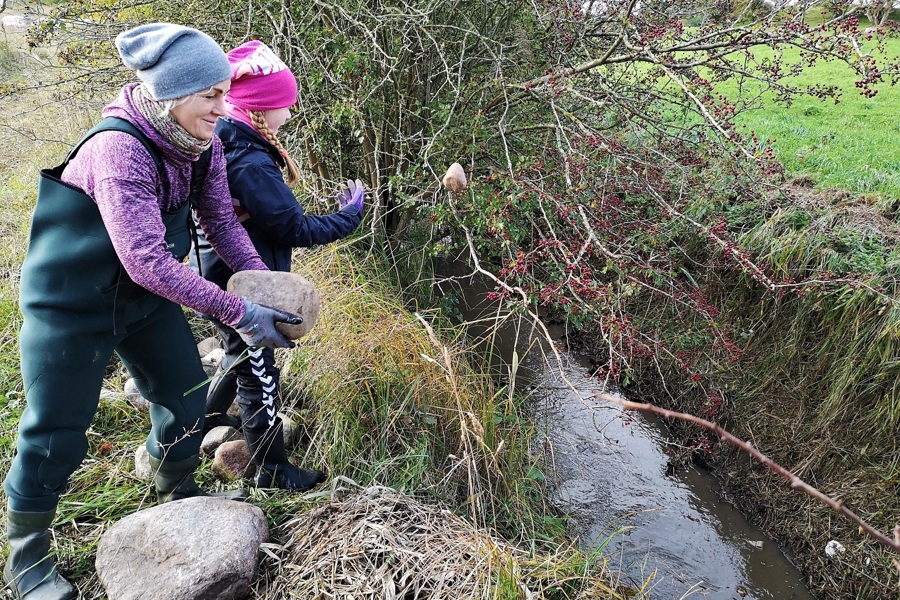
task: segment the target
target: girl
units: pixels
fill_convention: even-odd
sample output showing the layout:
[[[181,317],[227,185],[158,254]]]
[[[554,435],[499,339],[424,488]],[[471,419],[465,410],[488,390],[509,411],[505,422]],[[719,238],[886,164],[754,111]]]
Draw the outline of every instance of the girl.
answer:
[[[285,64],[261,41],[250,41],[227,53],[232,73],[230,90],[226,96],[226,116],[216,125],[216,133],[222,140],[234,210],[263,260],[270,270],[290,271],[293,248],[329,243],[349,235],[360,223],[365,193],[360,180],[348,182],[348,187],[339,195],[340,211],[326,216],[307,216],[290,188],[298,180],[298,169],[277,137],[278,130],[290,116],[290,109],[297,101],[297,84],[294,76]],[[237,331],[226,323],[218,322],[217,327],[224,342],[226,356],[207,397],[207,413],[211,418],[224,413],[237,396],[244,434],[257,469],[255,485],[302,492],[325,480],[325,474],[318,470],[298,468],[289,462],[284,444],[281,419],[276,414],[280,375],[272,348],[249,348]],[[201,241],[200,263],[202,276],[224,288],[233,270]]]

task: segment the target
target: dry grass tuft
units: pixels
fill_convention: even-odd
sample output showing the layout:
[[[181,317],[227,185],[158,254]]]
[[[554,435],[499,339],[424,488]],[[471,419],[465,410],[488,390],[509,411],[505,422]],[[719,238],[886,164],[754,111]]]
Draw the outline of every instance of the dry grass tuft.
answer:
[[[494,572],[515,563],[515,550],[475,528],[456,515],[435,505],[427,504],[387,487],[373,486],[356,493],[332,500],[284,525],[288,540],[283,547],[282,567],[271,589],[278,590],[275,599],[302,598],[306,600],[345,598],[360,600],[483,598],[494,598]]]

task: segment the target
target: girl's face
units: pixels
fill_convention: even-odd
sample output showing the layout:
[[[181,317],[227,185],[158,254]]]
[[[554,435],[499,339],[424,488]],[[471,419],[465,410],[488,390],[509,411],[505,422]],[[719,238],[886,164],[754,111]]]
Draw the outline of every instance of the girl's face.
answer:
[[[277,133],[278,129],[290,118],[290,107],[283,107],[285,108],[274,109],[265,111],[264,116],[266,122],[273,131]]]
[[[214,135],[217,119],[225,114],[225,105],[224,98],[232,83],[229,78],[207,90],[191,95],[187,100],[171,109],[170,113],[176,122],[196,138],[202,140],[210,140]]]

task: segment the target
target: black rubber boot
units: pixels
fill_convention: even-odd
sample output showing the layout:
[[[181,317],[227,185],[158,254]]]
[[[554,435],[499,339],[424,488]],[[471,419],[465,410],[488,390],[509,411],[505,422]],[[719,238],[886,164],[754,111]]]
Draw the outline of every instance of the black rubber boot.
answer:
[[[258,467],[254,481],[256,486],[262,488],[275,488],[298,492],[304,492],[325,481],[327,476],[320,470],[300,469],[288,461],[283,436],[283,423],[279,417],[276,422],[271,428],[261,430],[245,428],[244,433],[253,461]]]
[[[75,588],[58,573],[55,562],[49,553],[50,547],[50,527],[55,516],[55,511],[45,512],[23,512],[8,510],[7,517],[8,539],[11,550],[3,571],[4,582],[18,600],[74,600],[78,597]]]
[[[226,413],[235,400],[238,388],[237,375],[233,369],[224,371],[220,368],[210,384],[206,401],[206,416],[203,430],[204,434],[216,426],[225,425],[240,429],[241,425],[241,420]]]
[[[239,501],[246,501],[249,497],[248,491],[242,489],[213,493],[204,492],[195,481],[194,472],[200,460],[197,455],[181,461],[160,461],[151,456],[150,461],[154,476],[159,503],[174,501],[192,497],[205,496],[219,497]]]

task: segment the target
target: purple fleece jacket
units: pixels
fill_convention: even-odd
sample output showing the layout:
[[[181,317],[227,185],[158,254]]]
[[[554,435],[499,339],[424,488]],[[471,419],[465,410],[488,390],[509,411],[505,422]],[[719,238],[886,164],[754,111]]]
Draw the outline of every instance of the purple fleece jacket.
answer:
[[[175,211],[186,202],[190,187],[191,165],[197,159],[178,150],[155,130],[131,102],[130,92],[136,83],[124,87],[118,98],[104,109],[102,115],[125,118],[152,140],[160,150],[169,181],[162,183],[152,157],[137,138],[127,133],[114,131],[101,132],[86,142],[63,172],[62,181],[81,189],[97,203],[103,221],[119,259],[132,280],[155,294],[213,317],[232,327],[243,318],[245,310],[243,299],[196,275],[188,265],[179,262],[166,250],[165,231],[160,211]],[[215,136],[208,175],[195,209],[206,238],[232,271],[267,269],[235,214],[227,181],[225,161],[220,140]]]

